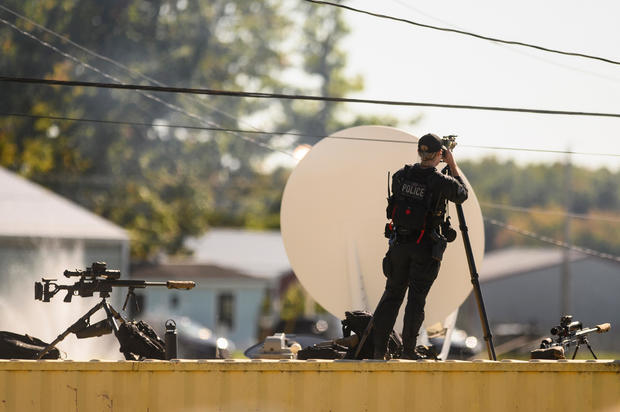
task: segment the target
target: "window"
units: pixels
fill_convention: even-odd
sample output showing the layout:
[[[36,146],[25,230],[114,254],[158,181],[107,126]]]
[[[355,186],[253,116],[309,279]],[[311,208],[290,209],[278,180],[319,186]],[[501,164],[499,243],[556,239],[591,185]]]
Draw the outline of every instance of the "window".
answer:
[[[233,294],[229,292],[220,293],[217,298],[217,323],[218,327],[225,327],[229,329],[232,329],[234,325],[234,298]]]

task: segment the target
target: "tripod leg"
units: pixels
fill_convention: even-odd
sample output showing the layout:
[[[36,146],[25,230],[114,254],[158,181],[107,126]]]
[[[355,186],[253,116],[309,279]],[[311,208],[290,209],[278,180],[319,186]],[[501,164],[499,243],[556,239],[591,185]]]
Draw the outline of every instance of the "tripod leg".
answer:
[[[115,336],[120,345],[121,351],[125,357],[126,360],[138,360],[132,353],[128,352],[123,352],[122,349],[123,346],[119,337],[119,327],[116,322],[116,319],[120,320],[123,324],[126,320],[111,306],[106,301],[103,307],[106,312],[108,320],[112,326]]]
[[[572,360],[574,360],[579,349],[580,345],[580,343],[577,343],[574,353],[573,352]]]
[[[456,209],[459,222],[459,227],[461,232],[469,268],[471,280],[477,305],[486,344],[488,355],[490,360],[497,360],[487,315],[483,299],[474,257],[464,213],[463,208],[461,204],[455,204]],[[451,175],[449,167],[447,165],[441,172]]]
[[[365,343],[374,325],[374,314],[373,314],[361,338],[360,339],[358,344],[354,355],[354,359],[358,359],[359,353],[360,355],[361,350]]]
[[[103,305],[105,301],[102,301],[89,310],[87,313],[70,326],[51,343],[46,347],[38,354],[37,359],[41,359],[52,349],[67,336],[71,333],[74,333],[82,329],[86,324],[86,320],[90,318],[90,316],[100,309]]]
[[[120,315],[112,306],[107,303],[107,301],[102,302],[102,303],[108,319],[112,327],[115,334],[116,336],[117,334],[119,329],[117,324],[116,319],[118,319],[124,322],[124,320]]]
[[[115,319],[118,319],[122,323],[126,322],[125,319],[121,316],[119,312],[109,304],[107,304],[107,305]]]
[[[591,345],[590,345],[588,340],[585,340],[585,342],[592,355],[594,359],[598,359],[594,352],[593,351],[591,347]]]
[[[464,245],[472,283],[484,335],[488,354],[490,360],[497,360],[493,343],[492,337],[480,286],[478,273],[476,267],[470,240],[463,210],[462,205],[456,203],[456,208],[461,232]]]
[[[385,293],[381,298],[375,309],[369,322],[362,336],[361,336],[354,355],[354,359],[358,359],[360,353],[374,326],[375,314],[378,309],[385,298]]]

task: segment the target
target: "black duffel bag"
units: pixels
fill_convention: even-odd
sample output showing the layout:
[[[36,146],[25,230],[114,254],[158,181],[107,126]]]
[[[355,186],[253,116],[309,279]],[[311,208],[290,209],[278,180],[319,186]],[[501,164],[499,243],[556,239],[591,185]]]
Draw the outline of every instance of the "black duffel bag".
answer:
[[[37,359],[38,355],[48,344],[37,338],[27,335],[22,335],[6,331],[0,331],[0,359]],[[43,359],[60,359],[60,352],[57,348],[53,348],[43,356]]]
[[[121,345],[120,350],[125,356],[126,360],[155,359],[165,360],[165,343],[148,324],[142,321],[136,322],[124,322],[119,325],[118,339]]]
[[[320,346],[316,345],[310,346],[298,351],[297,356],[297,360],[318,359],[342,359],[346,354],[347,348],[343,347],[339,345],[334,344],[329,346]]]

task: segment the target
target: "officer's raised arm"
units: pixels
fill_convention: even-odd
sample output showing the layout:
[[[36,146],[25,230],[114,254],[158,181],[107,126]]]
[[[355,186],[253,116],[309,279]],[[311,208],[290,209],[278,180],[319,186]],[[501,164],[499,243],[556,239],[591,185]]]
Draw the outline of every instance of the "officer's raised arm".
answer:
[[[453,155],[451,151],[444,148],[443,150],[442,148],[442,157],[445,162],[449,167],[451,176],[456,177],[454,178],[459,177],[459,172]]]
[[[458,204],[463,203],[468,197],[468,191],[466,186],[460,175],[453,155],[451,151],[444,149],[443,152],[443,159],[447,164],[450,170],[451,177],[447,175],[443,188],[444,192],[443,194],[446,198],[448,200]]]

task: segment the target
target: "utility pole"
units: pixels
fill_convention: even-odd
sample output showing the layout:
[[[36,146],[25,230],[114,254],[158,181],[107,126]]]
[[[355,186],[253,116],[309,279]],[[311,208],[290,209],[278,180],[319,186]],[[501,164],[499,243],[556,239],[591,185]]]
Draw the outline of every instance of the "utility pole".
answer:
[[[569,245],[571,244],[571,218],[570,214],[572,211],[572,173],[571,154],[568,152],[566,160],[564,182],[565,217],[564,224],[564,242]],[[563,253],[563,257],[561,273],[561,283],[560,287],[561,295],[561,311],[562,315],[566,315],[570,313],[571,309],[571,283],[570,260],[570,249],[564,248]]]

